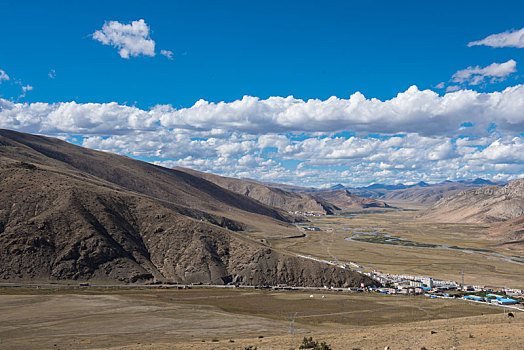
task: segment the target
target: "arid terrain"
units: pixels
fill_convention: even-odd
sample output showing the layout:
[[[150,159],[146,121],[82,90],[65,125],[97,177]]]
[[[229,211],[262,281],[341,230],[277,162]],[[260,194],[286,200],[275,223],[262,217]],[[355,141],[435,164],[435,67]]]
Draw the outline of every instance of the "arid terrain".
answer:
[[[465,275],[465,283],[520,288],[524,287],[524,264],[522,251],[513,245],[505,245],[491,239],[488,233],[490,225],[428,222],[420,221],[417,215],[424,210],[420,209],[405,210],[373,211],[312,218],[309,224],[317,227],[323,231],[307,231],[307,237],[289,240],[276,240],[271,242],[273,246],[326,260],[336,260],[347,263],[354,262],[367,271],[379,270],[383,272],[399,274],[427,275],[442,279],[460,281],[462,270]]]
[[[87,149],[56,139],[4,130],[0,130],[0,254],[0,278],[6,281],[49,280],[86,280],[153,283],[162,282],[227,284],[225,283],[311,285],[321,286],[325,284],[340,286],[371,284],[371,279],[356,272],[337,268],[275,250],[260,241],[258,237],[298,234],[292,223],[295,219],[287,213],[184,172],[160,167],[126,157]]]
[[[439,201],[421,214],[421,219],[425,221],[441,222],[472,223],[489,224],[491,228],[488,238],[502,242],[507,246],[524,251],[524,179],[516,179],[504,187],[494,186],[487,186],[473,190],[465,191]]]
[[[422,297],[383,296],[365,293],[307,292],[289,292],[195,289],[178,291],[164,290],[93,288],[89,287],[44,289],[0,288],[0,347],[12,349],[204,349],[244,349],[249,346],[265,349],[297,349],[305,335],[325,341],[335,349],[382,349],[386,346],[396,349],[452,349],[519,349],[524,339],[521,331],[524,319],[520,313],[510,320],[501,308],[472,304],[459,300],[430,299]],[[296,321],[289,327],[293,317]]]

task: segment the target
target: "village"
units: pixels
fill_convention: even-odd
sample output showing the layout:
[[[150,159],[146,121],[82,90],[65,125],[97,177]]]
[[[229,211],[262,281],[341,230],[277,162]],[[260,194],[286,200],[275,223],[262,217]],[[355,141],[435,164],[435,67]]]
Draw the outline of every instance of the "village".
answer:
[[[386,294],[423,295],[430,297],[459,298],[498,305],[517,305],[522,302],[523,294],[523,290],[503,287],[501,288],[488,287],[480,285],[476,285],[472,286],[454,281],[448,281],[436,279],[428,276],[415,276],[403,274],[399,275],[383,273],[379,271],[374,271],[370,273],[363,273],[376,280],[386,287],[378,288],[372,288],[374,291]],[[494,294],[495,292],[500,294]]]
[[[379,286],[367,286],[362,285],[361,288],[349,288],[349,291],[365,292],[372,292],[393,295],[423,295],[430,298],[460,298],[464,300],[499,306],[511,307],[524,312],[524,294],[522,290],[518,289],[503,287],[490,287],[479,285],[468,285],[456,281],[435,279],[429,276],[401,274],[391,274],[378,271],[366,272],[360,269],[363,267],[354,262],[344,263],[319,259],[309,256],[298,254],[299,257],[305,258],[336,266],[345,269],[354,269],[358,272],[368,276],[377,281]],[[324,289],[340,290],[342,289],[324,286]]]

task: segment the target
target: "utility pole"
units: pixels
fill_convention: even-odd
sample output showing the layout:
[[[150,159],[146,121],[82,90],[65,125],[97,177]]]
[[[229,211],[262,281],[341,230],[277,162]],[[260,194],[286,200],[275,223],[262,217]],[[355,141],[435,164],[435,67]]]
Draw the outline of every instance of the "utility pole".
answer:
[[[297,311],[294,315],[291,315],[286,318],[289,318],[291,320],[290,323],[289,330],[289,334],[294,334],[294,323],[298,313]]]
[[[462,286],[464,286],[464,272],[462,269]]]

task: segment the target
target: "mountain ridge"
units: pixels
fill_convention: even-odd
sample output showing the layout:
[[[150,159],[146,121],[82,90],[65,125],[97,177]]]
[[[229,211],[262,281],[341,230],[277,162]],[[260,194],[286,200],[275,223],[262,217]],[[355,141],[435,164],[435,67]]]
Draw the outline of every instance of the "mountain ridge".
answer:
[[[202,172],[188,168],[176,167],[174,169],[200,177],[229,190],[252,198],[264,204],[284,210],[288,212],[305,212],[326,215],[333,214],[338,208],[327,202],[311,194],[287,191],[281,188],[269,186],[253,180],[226,177],[210,173]]]
[[[175,169],[187,172],[193,175],[201,177],[216,184],[234,192],[248,196],[268,205],[283,209],[289,212],[312,213],[316,214],[331,215],[336,211],[345,210],[360,210],[372,207],[377,208],[381,207],[386,208],[390,206],[385,203],[374,199],[360,197],[344,189],[320,189],[312,192],[289,191],[276,184],[273,187],[266,183],[259,182],[254,180],[225,177],[213,174],[180,167]]]
[[[234,282],[254,285],[269,284],[284,284],[304,286],[345,286],[374,283],[371,279],[356,272],[302,258],[275,250],[251,237],[250,232],[297,232],[291,223],[294,219],[284,212],[222,188],[203,179],[178,171],[159,167],[122,156],[87,149],[55,139],[5,130],[0,130],[0,266],[0,278],[8,281],[27,280],[87,280],[132,283],[168,282],[225,284]]]
[[[435,203],[439,200],[450,196],[466,189],[480,187],[487,185],[501,186],[507,184],[506,182],[494,182],[487,180],[478,178],[473,180],[445,181],[431,184],[423,181],[411,185],[397,184],[392,185],[375,183],[364,187],[350,187],[339,184],[330,187],[326,189],[321,188],[303,187],[291,185],[274,183],[264,183],[276,187],[281,188],[288,191],[302,193],[309,193],[314,195],[324,191],[345,189],[358,196],[370,198],[382,201],[408,202],[422,204],[426,205]]]

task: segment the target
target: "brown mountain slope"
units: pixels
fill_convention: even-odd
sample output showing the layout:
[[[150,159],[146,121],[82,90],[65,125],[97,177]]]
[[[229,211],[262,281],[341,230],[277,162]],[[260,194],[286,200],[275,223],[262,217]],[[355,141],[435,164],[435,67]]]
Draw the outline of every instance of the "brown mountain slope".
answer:
[[[511,182],[507,185],[503,187],[493,186],[487,186],[476,189],[461,192],[453,196],[441,200],[436,203],[423,214],[424,218],[450,222],[491,223],[496,222],[500,222],[515,218],[524,214],[524,179],[519,179]]]
[[[371,198],[367,198],[358,196],[345,189],[340,190],[330,191],[318,191],[315,195],[321,198],[334,205],[342,210],[360,210],[368,208],[387,208],[391,206],[382,201]]]
[[[456,222],[490,224],[487,237],[498,241],[506,245],[512,245],[519,249],[524,249],[524,179],[519,179],[511,182],[507,185],[503,187],[493,186],[487,186],[480,188],[461,192],[448,198],[442,199],[436,203],[422,214],[420,218],[427,221]]]
[[[226,177],[185,168],[174,168],[177,170],[183,171],[196,176],[200,177],[216,184],[231,191],[247,196],[267,205],[285,210],[289,212],[304,212],[324,214],[332,214],[334,210],[338,209],[330,203],[310,194],[287,191],[279,188],[269,186],[255,181]]]
[[[2,130],[0,136],[0,278],[7,280],[48,280],[71,279],[126,282],[147,281],[201,282],[222,284],[235,280],[249,284],[332,285],[354,285],[360,283],[372,283],[370,279],[357,273],[278,252],[250,239],[243,230],[259,230],[265,228],[276,230],[290,229],[284,213],[185,173],[158,167],[123,157],[77,147],[58,140]]]
[[[98,183],[103,182],[103,186],[119,186],[129,190],[159,199],[168,201],[189,207],[193,207],[218,212],[226,212],[237,209],[267,216],[283,221],[289,221],[290,217],[283,212],[263,205],[246,197],[233,193],[202,179],[180,171],[164,168],[122,156],[87,149],[56,139],[4,130],[0,130],[0,156],[7,158],[51,167],[55,171]]]
[[[495,225],[490,229],[491,238],[501,241],[503,245],[510,246],[520,247],[520,251],[524,252],[524,214],[517,217]]]

